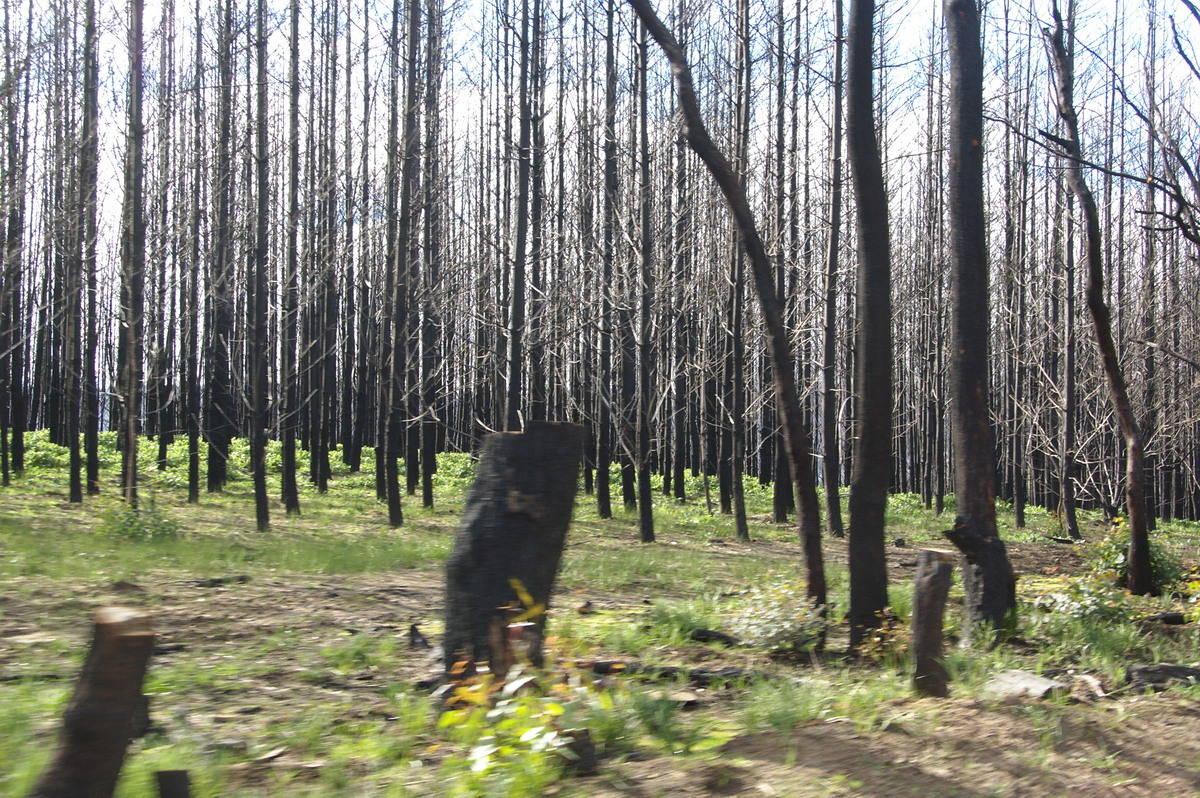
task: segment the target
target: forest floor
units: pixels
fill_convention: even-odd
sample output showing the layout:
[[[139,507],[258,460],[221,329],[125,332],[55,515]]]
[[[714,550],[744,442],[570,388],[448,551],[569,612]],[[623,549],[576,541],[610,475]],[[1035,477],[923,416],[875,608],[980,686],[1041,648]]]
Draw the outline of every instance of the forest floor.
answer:
[[[795,686],[771,698],[745,682],[704,686],[619,677],[647,690],[666,689],[679,704],[679,728],[696,734],[684,745],[629,728],[629,743],[601,756],[598,773],[556,780],[539,793],[590,796],[1184,796],[1200,794],[1200,693],[1193,687],[1108,697],[1122,686],[1123,666],[1165,660],[1195,666],[1200,633],[1195,626],[1131,626],[1129,650],[1098,667],[1086,651],[1114,643],[1082,640],[1074,653],[1054,650],[1036,632],[1023,630],[993,653],[957,654],[951,699],[916,699],[897,667],[844,662],[836,628],[826,655],[778,659],[748,647],[700,644],[663,628],[654,608],[688,605],[704,593],[709,622],[734,636],[722,609],[759,574],[797,567],[801,551],[787,529],[754,519],[760,539],[747,543],[667,529],[653,549],[632,544],[631,519],[614,527],[584,515],[572,535],[550,623],[564,657],[635,661],[692,668],[739,667]],[[50,536],[81,515],[56,496],[19,509],[0,492],[0,769],[0,794],[21,794],[50,749],[66,695],[88,641],[87,611],[105,603],[144,606],[154,614],[158,647],[148,682],[154,731],[134,744],[120,796],[148,795],[149,773],[169,766],[193,769],[197,796],[490,794],[448,785],[445,764],[455,747],[430,721],[430,702],[414,685],[439,671],[435,654],[409,646],[408,627],[415,622],[436,643],[440,629],[443,582],[439,562],[450,537],[454,507],[414,523],[438,545],[409,568],[371,567],[344,573],[276,567],[287,546],[304,547],[300,534],[256,540],[246,531],[234,535],[244,556],[188,561],[182,549],[121,566],[121,552],[77,538],[88,562],[51,564],[71,557]],[[999,670],[1016,667],[1070,679],[1072,672],[1090,673],[1101,690],[1044,700],[993,701],[979,696],[982,683]],[[1019,539],[1008,546],[1023,586],[1082,573],[1087,565],[1075,546]],[[937,540],[900,527],[909,539],[887,549],[893,595],[910,591],[917,549]],[[791,708],[762,702],[802,701],[810,686],[822,703],[780,724],[770,720]],[[825,552],[832,570],[845,567],[845,542],[828,539]]]
[[[152,667],[163,675],[152,687],[152,719],[162,734],[203,740],[203,750],[219,752],[227,764],[226,794],[299,794],[327,765],[300,733],[280,733],[305,717],[330,727],[371,719],[396,720],[388,692],[438,672],[430,651],[408,647],[408,624],[420,623],[436,641],[444,583],[436,566],[399,571],[328,575],[272,570],[211,586],[205,578],[241,576],[232,572],[182,574],[177,568],[147,569],[136,581],[0,577],[0,677],[25,677],[23,684],[70,680],[86,641],[86,609],[101,604],[141,605],[154,611],[160,649]],[[901,677],[892,694],[871,691],[871,712],[825,714],[784,732],[741,726],[704,755],[672,756],[671,751],[637,747],[601,762],[600,773],[557,782],[547,793],[615,796],[1187,796],[1200,793],[1200,703],[1190,691],[1073,701],[995,703],[962,694],[942,701],[913,697]],[[733,666],[800,679],[839,679],[844,672],[830,653],[826,661],[778,661],[745,649],[667,642],[649,652],[655,661],[689,668]],[[557,612],[571,616],[587,600],[594,613],[571,619],[572,635],[586,635],[587,624],[644,625],[649,599],[688,599],[689,584],[679,584],[676,597],[628,587],[606,591],[568,580],[556,597]],[[733,563],[748,557],[792,565],[799,559],[799,545],[780,539],[751,542],[675,539],[662,543]],[[1079,572],[1083,561],[1071,545],[1015,542],[1009,546],[1016,570],[1025,577]],[[719,719],[746,698],[743,686],[681,687],[696,718]],[[631,547],[628,535],[593,529],[572,539],[569,557],[587,559],[609,548]],[[910,545],[887,550],[893,585],[911,582],[915,549]],[[413,767],[397,794],[434,793],[431,767]],[[414,763],[437,764],[438,741],[421,731]],[[1036,651],[1019,639],[1006,645],[1010,661],[1037,660]],[[628,652],[607,649],[601,636],[588,653],[596,658],[631,659]],[[834,566],[845,562],[845,542],[829,540],[826,555]],[[1145,633],[1185,636],[1195,649],[1197,631],[1188,626]],[[856,666],[859,678],[880,679],[885,668]],[[343,794],[387,794],[364,787]],[[48,745],[48,726],[35,735]]]

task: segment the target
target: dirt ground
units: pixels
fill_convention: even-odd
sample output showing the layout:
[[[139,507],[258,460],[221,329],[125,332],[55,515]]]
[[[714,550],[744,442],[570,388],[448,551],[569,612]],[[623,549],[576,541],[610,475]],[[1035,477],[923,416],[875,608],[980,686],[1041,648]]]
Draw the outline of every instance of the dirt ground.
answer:
[[[1155,796],[1159,798],[1200,794],[1200,702],[1178,692],[1071,705],[1055,713],[1041,713],[1034,702],[994,706],[959,697],[941,701],[898,696],[888,703],[888,728],[861,732],[850,719],[831,717],[802,726],[790,735],[759,733],[733,739],[714,756],[674,761],[658,756],[605,764],[599,775],[564,781],[557,792],[597,796],[1031,796]],[[86,644],[86,610],[100,603],[139,604],[153,609],[158,630],[156,666],[189,662],[214,674],[208,689],[163,697],[151,708],[155,722],[169,728],[184,726],[233,750],[255,755],[273,721],[331,701],[345,702],[354,717],[382,713],[381,686],[421,680],[438,670],[428,651],[408,648],[406,633],[411,622],[436,629],[442,601],[442,577],[435,570],[398,573],[345,576],[268,575],[212,586],[176,578],[90,585],[78,589],[0,585],[0,676],[72,679],[64,652],[79,652]],[[323,650],[363,636],[395,645],[390,667],[349,668],[314,679],[312,666]],[[1070,546],[1016,543],[1010,547],[1015,567],[1023,574],[1070,573],[1081,566]],[[560,606],[589,598],[602,613],[632,613],[643,608],[640,597],[574,594],[560,597]],[[697,645],[678,652],[681,664],[745,664],[748,655],[735,649],[722,653]],[[888,551],[889,567],[898,581],[912,575],[915,549],[892,545]],[[297,769],[320,766],[286,750],[264,758],[255,768]],[[257,644],[262,660],[223,679],[221,664]],[[833,562],[844,557],[844,548],[833,540],[827,554]],[[795,556],[794,544],[753,544],[779,548],[780,556]],[[724,712],[719,695],[704,711]],[[736,544],[723,544],[736,556]]]

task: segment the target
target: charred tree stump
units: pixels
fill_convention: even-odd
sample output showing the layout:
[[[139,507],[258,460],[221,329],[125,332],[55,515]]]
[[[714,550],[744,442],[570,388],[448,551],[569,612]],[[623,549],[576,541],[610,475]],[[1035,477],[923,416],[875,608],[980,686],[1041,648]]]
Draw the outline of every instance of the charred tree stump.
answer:
[[[187,770],[165,770],[156,772],[156,779],[160,798],[190,798],[190,777]]]
[[[912,611],[912,658],[914,663],[913,686],[917,693],[924,696],[947,697],[949,677],[944,665],[943,634],[944,610],[950,586],[955,557],[950,551],[924,550],[919,552],[914,587],[914,595]]]
[[[1016,599],[1016,580],[1002,540],[992,529],[992,534],[981,533],[979,524],[971,525],[963,516],[957,516],[953,528],[942,533],[963,554],[963,579],[965,616],[962,642],[964,646],[970,645],[977,633],[985,633],[989,641],[989,647],[995,647],[1006,633],[1010,633],[1015,625]]]
[[[142,700],[142,684],[153,648],[154,638],[149,614],[133,608],[111,606],[99,608],[92,613],[94,624],[92,643],[73,694],[65,713],[57,751],[31,793],[29,798],[107,798],[113,795],[126,750]]]
[[[466,507],[447,566],[444,650],[446,674],[464,667],[469,674],[480,663],[503,676],[507,669],[511,636],[505,629],[518,613],[526,613],[528,649],[519,653],[535,665],[542,665],[541,646],[551,591],[557,574],[574,504],[583,445],[583,427],[566,423],[530,422],[522,433],[496,433],[485,438],[476,477],[466,499]]]

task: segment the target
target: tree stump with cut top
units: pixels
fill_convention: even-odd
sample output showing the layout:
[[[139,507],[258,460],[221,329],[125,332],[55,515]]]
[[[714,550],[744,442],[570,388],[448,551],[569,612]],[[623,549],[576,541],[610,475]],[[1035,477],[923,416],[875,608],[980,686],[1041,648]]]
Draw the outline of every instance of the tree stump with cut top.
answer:
[[[56,753],[28,798],[110,798],[113,794],[139,710],[143,709],[142,684],[155,643],[150,614],[129,607],[107,606],[96,609],[91,615],[94,625],[92,643],[71,699],[65,712]]]
[[[583,428],[574,424],[531,421],[522,433],[494,433],[485,439],[475,480],[468,493],[463,517],[446,567],[447,581],[445,609],[444,662],[447,675],[474,672],[476,665],[485,665],[503,677],[513,656],[541,666],[546,614],[573,510],[583,446]],[[512,640],[509,622],[523,613],[529,617],[521,640]]]
[[[956,557],[951,551],[923,550],[918,555],[918,563],[914,583],[914,596],[912,610],[912,639],[911,648],[914,665],[913,686],[917,693],[924,696],[947,697],[949,677],[944,664],[943,623],[945,606],[951,582],[953,567]]]

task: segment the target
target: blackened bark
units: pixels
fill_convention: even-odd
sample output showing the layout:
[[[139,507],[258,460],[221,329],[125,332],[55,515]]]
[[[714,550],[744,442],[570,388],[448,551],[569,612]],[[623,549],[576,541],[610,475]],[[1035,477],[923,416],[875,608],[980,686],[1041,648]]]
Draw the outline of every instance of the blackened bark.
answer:
[[[442,204],[440,138],[440,92],[442,77],[441,44],[442,0],[430,0],[427,5],[428,24],[427,28],[425,118],[426,122],[423,192],[425,209],[424,222],[424,307],[421,323],[422,352],[421,381],[422,410],[421,421],[421,452],[422,506],[431,508],[434,503],[433,476],[437,469],[437,440],[443,377],[441,373],[443,358],[440,339],[441,321],[437,305],[441,288],[442,232]]]
[[[282,310],[279,321],[280,357],[279,380],[281,384],[280,393],[279,426],[281,441],[281,498],[288,515],[300,514],[300,507],[297,478],[296,439],[300,409],[296,349],[299,296],[298,274],[299,270],[298,236],[299,218],[299,102],[300,90],[299,61],[299,0],[292,0],[290,8],[288,139],[288,167],[287,222],[284,262]]]
[[[835,42],[831,158],[829,235],[825,267],[824,325],[822,351],[822,403],[821,407],[823,467],[828,527],[831,535],[840,538],[845,536],[840,501],[840,448],[837,423],[838,405],[836,388],[837,304],[837,281],[840,246],[843,182],[842,171],[843,63],[843,0],[835,0]]]
[[[267,276],[268,241],[269,182],[267,136],[267,55],[266,0],[258,0],[256,8],[256,59],[257,63],[255,168],[256,180],[255,236],[253,259],[248,287],[250,296],[248,327],[251,334],[247,343],[249,368],[248,385],[250,454],[256,513],[256,524],[259,532],[269,529],[269,508],[266,480],[266,452],[268,413],[267,346],[268,281]]]
[[[613,343],[612,300],[613,262],[616,230],[616,198],[618,186],[615,122],[617,81],[614,20],[615,16],[615,0],[608,0],[606,5],[605,62],[604,161],[604,197],[602,207],[602,254],[601,311],[599,335],[599,408],[597,428],[596,496],[598,517],[612,518],[611,491],[609,476],[612,459],[612,410],[613,392],[612,355]]]
[[[521,433],[495,433],[485,438],[475,480],[467,495],[463,518],[447,566],[444,653],[447,674],[459,663],[466,662],[468,672],[485,663],[495,671],[500,653],[493,650],[492,638],[497,626],[504,627],[510,618],[507,607],[529,610],[535,633],[527,654],[532,664],[541,665],[546,616],[573,509],[582,454],[583,428],[572,424],[529,421]],[[531,597],[534,607],[523,606],[517,585]]]
[[[773,370],[776,401],[782,413],[785,437],[798,505],[798,525],[805,554],[808,597],[818,606],[826,605],[826,584],[821,547],[819,504],[811,458],[808,432],[803,422],[793,369],[792,354],[783,318],[782,303],[774,288],[774,271],[757,228],[739,177],[712,140],[700,115],[690,70],[683,49],[659,19],[647,0],[628,0],[670,62],[678,94],[685,132],[689,145],[713,175],[735,219],[751,264],[755,287],[764,321]]]
[[[130,61],[130,83],[124,202],[121,245],[121,339],[119,348],[121,375],[121,415],[119,437],[122,453],[122,495],[132,508],[138,506],[137,450],[141,400],[144,302],[145,229],[143,207],[143,149],[142,100],[143,79],[142,68],[142,0],[133,0],[130,11],[129,51]]]
[[[924,550],[919,552],[917,570],[914,581],[914,596],[912,606],[912,638],[911,650],[914,667],[913,686],[917,693],[924,696],[944,697],[948,695],[949,676],[944,664],[943,635],[943,622],[945,605],[951,583],[954,557],[950,552]]]
[[[205,358],[207,377],[204,425],[208,445],[207,468],[207,488],[209,492],[221,492],[228,478],[229,445],[235,430],[235,412],[231,376],[231,344],[233,336],[233,310],[232,299],[233,259],[230,255],[230,209],[232,189],[231,148],[232,123],[233,39],[236,34],[232,0],[224,0],[221,22],[218,27],[218,88],[216,173],[214,191],[215,217],[210,285],[206,300],[208,304],[207,340]]]
[[[638,160],[640,239],[638,267],[639,316],[637,338],[638,380],[636,402],[636,443],[637,495],[640,542],[647,543],[655,541],[650,455],[651,451],[652,373],[653,334],[651,312],[653,288],[653,244],[651,218],[652,188],[650,176],[650,158],[648,106],[647,67],[648,50],[645,26],[640,26],[637,52],[638,64],[639,113],[638,126]]]
[[[1086,289],[1086,300],[1092,319],[1098,348],[1113,407],[1126,447],[1126,505],[1130,538],[1127,562],[1127,588],[1134,594],[1145,595],[1155,591],[1150,564],[1147,512],[1145,506],[1145,461],[1142,439],[1114,342],[1110,312],[1105,298],[1103,257],[1101,245],[1099,216],[1094,198],[1083,176],[1082,155],[1077,118],[1073,100],[1073,63],[1065,48],[1063,19],[1055,2],[1052,8],[1055,23],[1053,31],[1044,31],[1049,42],[1057,90],[1057,107],[1067,135],[1065,139],[1052,139],[1064,150],[1068,183],[1079,202],[1084,215],[1088,275]]]
[[[984,623],[999,633],[1015,611],[1015,578],[997,529],[995,506],[995,452],[988,405],[988,273],[983,186],[983,130],[982,107],[983,66],[978,15],[974,0],[946,0],[945,11],[950,57],[950,162],[949,175],[952,326],[950,368],[955,477],[958,514],[953,532],[946,534],[965,556],[963,571],[965,616],[962,642],[969,643],[974,629]]]
[[[65,713],[57,751],[28,798],[109,798],[114,792],[142,696],[142,684],[153,649],[154,637],[149,616],[142,611],[123,607],[101,607],[92,614],[94,626],[92,643],[75,689]]]
[[[524,346],[525,331],[527,246],[530,216],[531,129],[533,120],[530,99],[530,21],[529,0],[522,0],[520,34],[518,179],[516,202],[516,225],[510,289],[505,429],[509,431],[521,430],[524,410],[523,379],[525,357]]]
[[[188,444],[188,503],[199,502],[202,395],[200,376],[200,347],[201,305],[199,296],[201,279],[201,231],[204,166],[204,159],[197,157],[193,159],[191,203],[189,211],[189,266],[187,270],[186,309],[185,316],[183,398],[185,426]],[[205,123],[200,86],[205,73],[203,56],[204,48],[196,45],[194,88],[195,98],[192,135],[194,151],[198,153],[204,150]],[[200,0],[196,0],[196,42],[203,41],[203,29]],[[93,286],[89,292],[92,296],[88,303],[94,304],[95,291]],[[94,322],[89,320],[90,334],[95,334]],[[91,479],[91,467],[89,454],[89,488]],[[94,365],[95,357],[93,344],[91,357]]]
[[[855,336],[856,440],[853,454],[849,506],[849,548],[851,648],[856,647],[865,629],[877,626],[888,603],[884,529],[890,474],[892,434],[892,361],[888,203],[875,127],[873,81],[873,36],[874,0],[851,0],[848,30],[847,79],[847,141],[856,200],[859,262],[855,303],[858,328]]]

